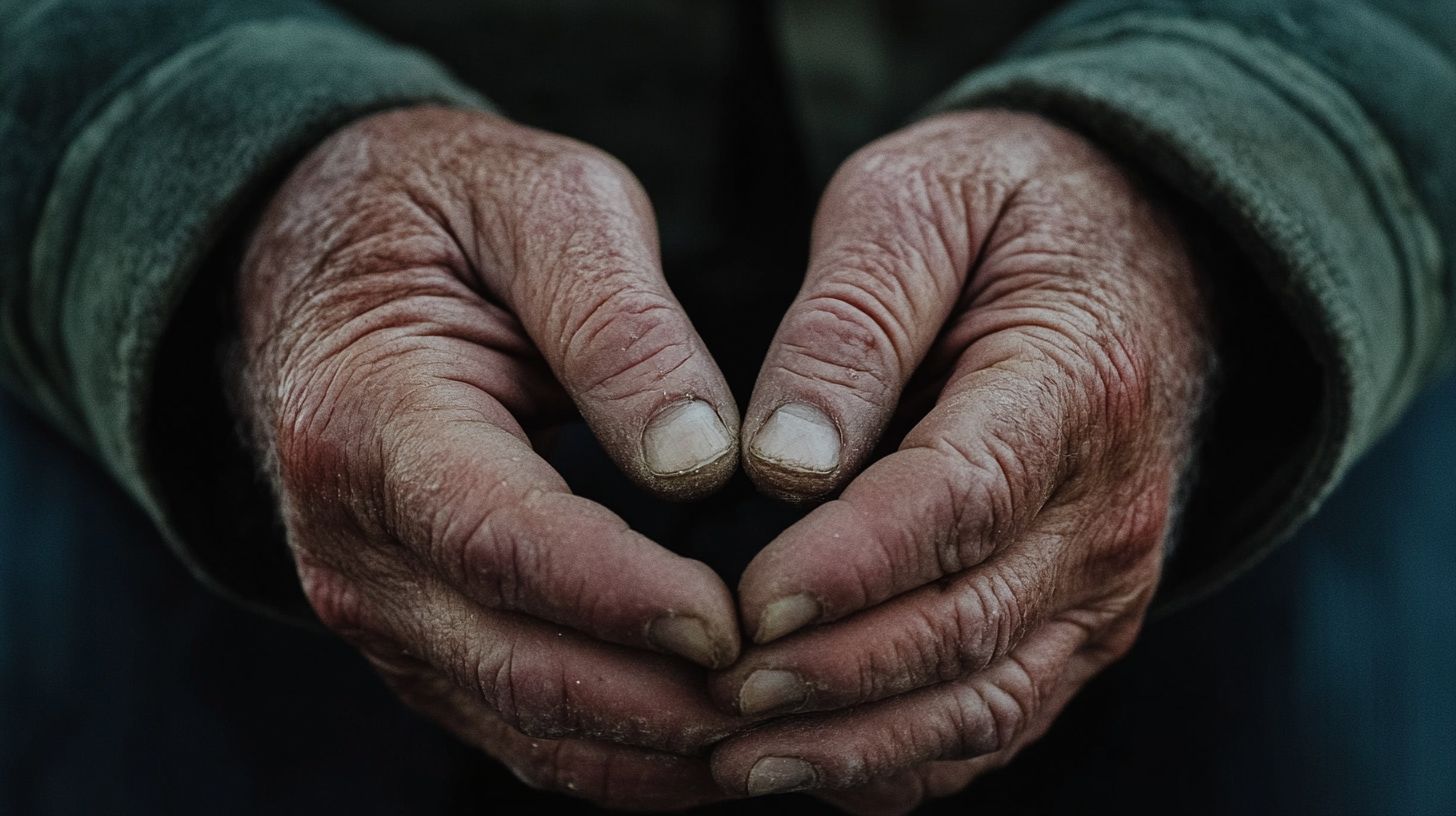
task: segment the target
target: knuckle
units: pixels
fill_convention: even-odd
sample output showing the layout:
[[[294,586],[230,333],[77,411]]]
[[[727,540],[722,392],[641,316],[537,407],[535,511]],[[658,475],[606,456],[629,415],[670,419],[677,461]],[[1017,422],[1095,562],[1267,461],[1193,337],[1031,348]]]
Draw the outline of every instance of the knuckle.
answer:
[[[960,655],[963,648],[958,633],[958,621],[946,618],[941,608],[916,609],[908,617],[910,625],[908,636],[892,643],[896,660],[889,667],[880,667],[872,693],[879,697],[935,682],[942,682],[960,677],[962,661]]]
[[[990,684],[968,683],[955,690],[953,701],[947,713],[946,727],[942,731],[944,739],[937,758],[950,760],[971,758],[998,752],[1010,746],[1024,725],[1024,713],[1014,696],[1004,694]]]
[[[983,580],[970,581],[954,595],[950,608],[950,625],[944,628],[947,638],[941,645],[943,660],[941,677],[947,680],[983,669],[998,655],[1003,653],[1013,638],[1014,615],[1007,610],[1014,607],[1014,603],[1008,603],[1001,583],[992,575]]]
[[[581,392],[592,398],[610,402],[630,398],[656,387],[690,362],[697,352],[692,331],[676,304],[666,295],[626,281],[610,288],[606,295],[582,307],[580,316],[569,322],[569,330],[561,347],[566,350],[562,364],[566,379],[581,384]]]
[[[377,446],[382,475],[374,515],[390,538],[408,546],[417,556],[448,571],[450,580],[468,580],[473,587],[490,589],[496,580],[505,583],[500,594],[506,594],[520,573],[512,568],[520,562],[513,548],[521,542],[521,528],[530,521],[529,513],[538,497],[549,488],[535,483],[546,466],[524,455],[528,448],[513,439],[503,444],[489,432],[480,433],[480,421],[473,415],[448,416],[447,409],[410,409],[413,415],[389,421]],[[483,467],[473,451],[490,451],[491,464]],[[511,465],[495,464],[508,458]],[[446,394],[436,402],[445,405]]]
[[[536,154],[535,171],[551,179],[553,189],[570,191],[597,192],[605,190],[616,191],[624,184],[635,183],[634,177],[622,162],[602,149],[564,137],[551,136],[552,143]]]
[[[320,622],[328,629],[346,637],[363,633],[369,629],[364,602],[356,584],[338,572],[300,559],[299,574],[303,591]]]
[[[867,234],[884,236],[884,240],[872,241],[883,255],[910,263],[917,274],[929,274],[944,263],[962,268],[969,263],[970,237],[966,224],[968,205],[981,198],[996,203],[1006,198],[1006,182],[997,176],[980,173],[964,157],[948,155],[944,150],[926,150],[924,145],[901,145],[894,138],[869,145],[847,159],[831,182],[825,198],[843,208],[843,215],[870,213],[880,216],[874,223],[897,225],[892,233],[872,229]]]
[[[922,443],[943,455],[942,476],[949,492],[952,515],[960,543],[992,544],[1003,539],[1037,514],[1057,490],[1071,457],[1054,383],[1044,382],[1023,372],[991,371],[981,374],[978,385],[945,402],[939,407],[952,414],[965,409],[979,429],[971,439],[942,435]]]
[[[1196,378],[1170,367],[1160,386],[1152,375],[1155,355],[1147,346],[1146,330],[1127,321],[1122,293],[1102,291],[1100,285],[1065,279],[1069,276],[1037,274],[1053,280],[1028,283],[1029,288],[1054,287],[1029,308],[1015,332],[1020,357],[1031,364],[1050,404],[1060,405],[1081,428],[1097,427],[1120,435],[1140,432],[1158,403],[1159,387],[1169,392],[1191,392],[1188,381]],[[1179,354],[1176,348],[1164,353]]]
[[[923,645],[927,638],[913,635],[869,646],[859,657],[857,663],[855,701],[871,701],[881,699],[906,689],[916,680],[914,668],[924,666]]]
[[[877,407],[885,394],[892,393],[900,386],[901,369],[887,325],[864,300],[840,294],[817,296],[804,302],[796,313],[795,322],[782,347],[788,354],[778,362],[779,367],[792,375],[833,385]]]
[[[893,724],[873,741],[860,743],[840,758],[842,764],[838,771],[839,778],[831,782],[832,787],[856,786],[898,770],[920,755],[924,738],[914,723],[898,722]]]
[[[980,561],[1012,532],[1017,519],[1017,481],[1019,466],[1013,450],[991,434],[973,446],[943,438],[936,447],[946,458],[945,479],[950,508],[950,526],[940,553],[942,570],[947,574],[954,574]]]
[[[519,520],[514,518],[520,505],[503,505],[488,501],[463,538],[458,555],[460,579],[469,587],[475,600],[488,606],[518,608],[525,602],[528,592],[527,581],[539,579],[548,573],[550,568],[543,549],[530,546],[518,532]]]
[[[526,174],[530,181],[519,186],[515,193],[521,197],[521,226],[528,228],[517,237],[523,248],[532,247],[546,251],[575,275],[610,272],[625,262],[641,262],[639,254],[626,250],[640,242],[628,240],[640,230],[645,195],[635,177],[621,162],[600,149],[563,139],[566,144],[535,154]]]
[[[1010,749],[1026,728],[1030,720],[1030,712],[1035,709],[1036,685],[1028,679],[1025,688],[1018,690],[1008,690],[995,686],[988,686],[988,691],[985,695],[986,707],[994,736],[990,753]]]
[[[820,295],[813,301],[822,309],[830,310],[840,328],[831,337],[842,342],[844,350],[886,367],[893,376],[913,364],[914,357],[912,336],[916,313],[911,291],[915,283],[903,279],[906,274],[895,261],[881,252],[864,252],[839,263],[835,274],[820,287]]]
[[[298,387],[290,388],[280,401],[273,432],[275,465],[284,489],[308,495],[329,488],[349,462],[351,453],[345,436],[339,429],[343,403],[339,381],[345,377],[338,366],[330,365],[310,378],[318,383],[303,383]]]
[[[383,522],[386,499],[379,476],[386,471],[380,457],[390,443],[383,430],[389,425],[389,412],[399,410],[400,397],[391,388],[371,381],[372,374],[389,362],[367,355],[334,355],[284,387],[273,429],[271,450],[265,462],[277,484],[284,504],[285,517],[298,516],[372,531]]]
[[[1022,617],[1014,588],[1004,576],[994,572],[988,575],[951,582],[945,589],[947,603],[912,612],[910,630],[906,637],[895,640],[896,656],[887,669],[875,652],[870,652],[861,671],[861,690],[868,700],[903,691],[911,685],[958,680],[984,669],[1000,656],[1007,653],[1018,639],[1022,628]]]
[[[490,656],[478,662],[474,667],[476,685],[484,699],[490,702],[505,723],[526,735],[544,739],[557,739],[575,734],[579,729],[569,691],[569,684],[560,672],[547,669],[535,661],[520,659],[514,648],[508,648],[503,656]]]
[[[923,180],[930,168],[923,151],[908,149],[893,136],[869,144],[849,156],[842,164],[831,181],[831,185],[878,196],[895,196],[907,187],[906,182]]]

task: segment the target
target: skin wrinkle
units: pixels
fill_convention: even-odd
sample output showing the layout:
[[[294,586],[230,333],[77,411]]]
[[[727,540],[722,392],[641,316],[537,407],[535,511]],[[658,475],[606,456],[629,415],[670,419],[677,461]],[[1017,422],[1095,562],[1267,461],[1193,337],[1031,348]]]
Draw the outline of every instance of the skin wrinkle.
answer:
[[[656,347],[643,355],[626,363],[625,368],[594,381],[588,380],[581,385],[581,393],[593,399],[609,403],[633,398],[646,391],[655,390],[656,385],[680,370],[693,359],[695,350],[689,342],[679,341]],[[672,357],[676,359],[665,364],[656,364],[661,357]],[[625,380],[628,384],[619,390],[613,387],[618,380]],[[639,338],[636,345],[644,345],[643,338]],[[651,373],[646,376],[642,375],[644,371]]]
[[[1045,496],[1034,502],[1029,497],[1016,495],[1016,486],[1027,482],[1026,474],[1017,472],[1020,468],[1016,454],[1021,448],[1000,438],[998,429],[991,429],[982,439],[984,452],[969,450],[953,439],[939,438],[934,442],[934,449],[951,457],[953,470],[976,475],[970,477],[953,505],[952,518],[959,520],[972,517],[971,507],[987,511],[988,517],[984,526],[967,533],[964,526],[952,527],[960,541],[982,542],[1013,535],[1044,506]],[[956,561],[944,572],[951,573],[976,564],[958,547]],[[979,501],[972,501],[974,489],[982,491]],[[1051,478],[1036,478],[1035,483],[1049,482]],[[1034,441],[1040,443],[1035,431],[1030,431]],[[1043,445],[1043,450],[1056,448]]]
[[[895,335],[900,333],[892,319],[879,312],[885,305],[871,292],[842,279],[836,279],[825,292],[802,300],[802,320],[806,329],[812,325],[814,333],[830,341],[827,345],[848,350],[845,357],[854,362],[876,363],[896,358],[898,364]],[[885,382],[896,382],[900,377],[880,375]],[[833,366],[847,366],[846,360],[834,360]],[[854,372],[873,366],[855,366]],[[812,323],[807,322],[812,317],[820,318]]]
[[[933,682],[952,680],[984,667],[1009,650],[1026,628],[1019,613],[1024,607],[1016,601],[1018,594],[1036,603],[1038,596],[1028,592],[1020,576],[1035,571],[1051,575],[1056,567],[1050,563],[1024,568],[1016,566],[1026,559],[1012,555],[987,562],[977,572],[927,587],[954,601],[949,616],[941,609],[908,607],[916,624],[903,634],[891,634],[880,628],[872,642],[888,646],[892,656],[885,662],[879,649],[869,651],[857,669],[857,680],[848,699],[838,692],[822,699],[817,693],[808,703],[808,708],[820,710],[890,695]],[[816,685],[816,689],[833,692],[836,683]],[[989,632],[971,623],[990,623]],[[775,658],[765,658],[769,666],[778,664]],[[953,621],[951,626],[939,625],[947,620]],[[1013,589],[1012,578],[1021,589]]]
[[[879,234],[882,224],[869,227],[866,235],[851,235],[849,242],[832,251],[825,250],[822,255],[835,260],[825,264],[832,268],[856,265],[855,255],[859,256],[860,269],[887,291],[900,294],[896,301],[905,303],[910,311],[899,316],[890,302],[869,287],[861,287],[882,309],[887,325],[882,326],[897,354],[902,371],[908,372],[919,362],[915,355],[905,352],[912,345],[906,340],[893,344],[895,336],[907,337],[918,331],[934,330],[934,326],[944,319],[942,307],[929,307],[943,299],[918,297],[918,288],[928,282],[938,291],[949,285],[958,287],[964,278],[966,264],[952,248],[969,242],[962,236],[948,238],[943,231],[947,222],[937,216],[934,202],[941,198],[930,193],[931,184],[920,178],[922,189],[912,192],[910,201],[896,200],[890,206],[909,209],[899,220],[903,223],[915,224],[934,235],[934,240],[927,241],[923,231],[920,241],[910,241],[896,231],[884,236]],[[937,248],[942,258],[933,263],[923,246]],[[870,172],[871,180],[858,182],[871,188],[884,182]],[[931,204],[913,202],[915,192]],[[938,269],[952,271],[949,276],[935,274]],[[908,280],[904,279],[902,269],[912,270]]]
[[[988,553],[978,551],[966,552],[965,545],[969,543],[987,547],[990,554],[998,551],[997,541],[1009,538],[1015,533],[1023,515],[1015,509],[1021,505],[1012,495],[1012,483],[1005,459],[988,449],[985,459],[961,447],[952,440],[938,439],[934,449],[952,458],[955,468],[969,475],[959,489],[952,492],[951,517],[952,521],[946,546],[938,550],[940,573],[954,574],[975,564]],[[964,520],[970,518],[982,519],[980,525],[968,531]]]
[[[441,541],[464,541],[464,545],[458,548],[459,556],[456,578],[477,602],[493,607],[516,608],[521,605],[523,592],[518,588],[523,576],[550,575],[542,569],[539,552],[527,564],[523,563],[524,553],[516,538],[507,532],[497,532],[501,528],[507,530],[518,529],[518,525],[507,523],[496,525],[498,514],[509,511],[510,503],[493,501],[495,493],[506,490],[508,482],[500,481],[487,488],[478,501],[467,504],[483,508],[463,536],[457,537],[445,532]],[[448,548],[436,544],[434,551],[441,554]]]
[[[857,303],[859,328],[874,322],[880,336],[836,346],[867,359],[854,378],[803,376],[759,389],[780,405],[802,387],[843,394],[845,409],[886,417],[890,408],[861,396],[868,382],[894,396],[921,357],[946,367],[943,402],[914,441],[935,455],[991,467],[966,482],[983,486],[918,496],[939,524],[873,512],[888,496],[848,503],[823,519],[837,530],[874,530],[879,546],[845,551],[826,576],[842,583],[820,599],[828,634],[861,618],[856,609],[888,593],[908,614],[877,626],[908,626],[918,633],[844,665],[861,690],[888,690],[887,679],[913,663],[943,683],[885,702],[901,713],[874,733],[857,714],[806,715],[794,726],[770,722],[729,737],[712,756],[720,785],[740,792],[752,747],[777,738],[780,748],[847,746],[819,771],[821,783],[845,786],[883,773],[914,780],[913,797],[952,791],[1038,734],[1077,684],[1128,647],[1157,577],[1159,515],[1192,433],[1174,409],[1198,374],[1165,377],[1189,356],[1182,341],[1198,299],[1183,292],[1181,258],[1124,175],[1078,138],[1029,116],[982,112],[939,118],[908,129],[851,160],[859,197],[835,201],[833,185],[815,227],[816,258],[833,249],[854,290],[827,297]],[[523,407],[440,414],[437,403],[492,397],[539,345],[556,370],[585,365],[576,381],[610,382],[588,358],[611,342],[609,315],[669,336],[636,364],[653,384],[692,382],[696,339],[671,339],[677,303],[643,311],[595,293],[634,270],[657,270],[656,239],[644,193],[614,159],[493,117],[403,110],[364,121],[279,193],[293,215],[261,233],[284,243],[250,251],[247,292],[268,305],[244,313],[254,412],[281,433],[284,413],[330,405],[324,427],[343,440],[381,415],[407,410],[394,444],[441,429],[462,440],[471,426],[511,427],[518,445]],[[555,530],[520,517],[468,528],[476,513],[447,511],[444,503],[480,501],[491,507],[510,494],[500,483],[455,485],[468,499],[435,488],[427,449],[401,448],[414,465],[376,463],[371,474],[348,467],[355,450],[313,438],[307,457],[331,456],[348,475],[293,474],[291,459],[279,459],[281,497],[300,566],[319,552],[362,573],[350,586],[399,587],[395,594],[308,583],[343,622],[404,632],[455,678],[404,693],[440,717],[489,721],[493,692],[524,726],[579,740],[550,750],[548,784],[597,798],[630,797],[647,763],[586,747],[588,737],[697,749],[734,727],[667,722],[637,709],[606,713],[600,695],[574,685],[570,658],[586,639],[529,616],[474,608],[442,576],[474,566],[465,549],[443,554],[460,535],[513,564],[515,577],[551,582],[556,599],[595,620],[613,616],[628,593],[594,591],[582,573],[536,575],[521,546]],[[398,549],[390,562],[374,541],[328,529],[343,505],[366,509],[385,476],[396,489],[388,513],[433,531],[441,577],[421,573],[421,554]],[[437,271],[448,296],[387,268],[452,246],[468,248],[473,263]],[[983,762],[915,766],[948,746],[978,739],[1001,749]],[[540,513],[573,518],[576,510],[532,485],[535,476],[506,467]],[[874,437],[834,416],[845,444],[843,478],[849,478]],[[989,683],[979,718],[932,716],[977,684]],[[542,753],[498,737],[489,748],[516,769]],[[406,121],[440,126],[433,142],[408,147]],[[1020,388],[982,388],[970,373],[987,365]],[[918,599],[938,596],[955,610],[943,629]],[[1054,635],[1077,619],[1088,644],[1069,651]],[[452,297],[467,304],[477,289],[502,293],[495,303],[453,310]],[[413,227],[384,231],[372,223],[395,207]],[[836,243],[837,220],[860,223],[861,242]],[[610,449],[633,428],[592,425]],[[540,588],[518,583],[498,590],[521,604]],[[371,185],[360,178],[403,163],[410,169]],[[979,675],[973,667],[987,650],[1009,656]],[[367,301],[374,287],[391,288],[400,305]],[[510,287],[471,286],[474,268]],[[279,324],[306,328],[257,346]],[[623,665],[597,645],[596,670]],[[792,670],[795,637],[774,645]],[[1014,518],[1035,532],[1007,541]],[[488,664],[503,659],[507,674],[484,677]],[[278,293],[294,288],[307,296],[278,303]],[[1007,484],[1002,496],[987,487],[995,473]],[[1091,598],[1075,611],[1062,608],[1071,596]],[[328,246],[328,262],[308,260],[318,246]],[[912,585],[938,572],[926,594]],[[374,331],[370,320],[408,324]],[[372,603],[397,618],[366,613]]]
[[[813,346],[805,346],[795,343],[783,343],[780,347],[802,360],[806,360],[823,369],[811,372],[804,369],[783,365],[775,365],[775,370],[796,378],[842,388],[842,394],[870,409],[879,409],[881,405],[877,398],[894,389],[869,371],[846,367],[838,361],[826,358],[823,351]],[[865,385],[859,382],[859,373],[864,373],[875,389],[872,393],[866,393]],[[834,376],[834,371],[844,371],[844,375]]]
[[[633,286],[604,288],[596,298],[582,309],[582,319],[573,331],[567,332],[562,344],[566,351],[564,357],[569,360],[577,357],[575,346],[579,343],[589,347],[597,344],[603,331],[614,327],[616,317],[640,317],[673,312],[672,304],[662,297]],[[596,322],[596,327],[588,329],[587,324]]]
[[[1014,626],[1004,619],[982,621],[979,636],[1015,642],[1058,627],[1066,604],[1086,604],[1084,648],[1059,645],[1037,656],[1027,651],[1020,686],[995,705],[1021,707],[1014,729],[1001,725],[1003,747],[985,761],[956,765],[951,790],[1007,758],[1049,724],[1051,715],[1089,675],[1126,650],[1155,587],[1170,487],[1184,471],[1191,423],[1183,398],[1206,371],[1198,350],[1206,327],[1199,295],[1188,291],[1192,273],[1177,232],[1168,228],[1129,180],[1077,138],[1051,128],[1025,127],[1032,117],[971,112],[917,125],[885,141],[883,150],[903,156],[876,160],[873,145],[850,161],[853,166],[888,166],[919,149],[923,155],[979,154],[960,189],[983,190],[986,165],[1014,166],[1008,178],[1037,178],[987,219],[996,226],[981,235],[976,267],[957,307],[975,314],[950,320],[925,359],[947,367],[940,404],[966,393],[965,406],[996,405],[997,396],[966,376],[987,365],[1031,386],[998,409],[1018,420],[1007,437],[957,404],[923,422],[930,441],[957,423],[978,423],[977,439],[991,439],[997,467],[1013,485],[1011,509],[1020,512],[1039,497],[1035,541],[1020,546],[1032,559],[986,591],[1024,599],[1015,608],[1030,617]],[[833,571],[847,596],[878,597],[881,581],[901,581],[917,557],[906,534],[887,528],[876,533],[883,546]],[[876,733],[844,714],[837,720],[807,714],[804,728],[820,722],[817,743],[849,739],[848,756],[836,756],[825,784],[842,784],[837,768],[864,761],[888,772],[915,762],[881,755],[872,746],[903,743],[895,722]],[[770,724],[720,747],[714,770],[725,783],[771,739],[790,740],[788,732]],[[847,666],[859,688],[881,688],[897,662],[931,658],[923,643],[907,643],[890,659],[871,649],[863,662]],[[851,211],[831,186],[816,226],[816,248],[831,246],[824,224],[834,218],[873,224],[873,216]],[[994,513],[994,501],[950,501],[946,516],[970,533],[968,520]],[[1019,420],[1049,409],[1058,417],[1053,431]],[[941,649],[976,643],[970,631],[948,635]],[[1017,466],[1043,470],[1053,476],[1030,486]],[[794,669],[792,637],[776,653],[779,664]],[[907,240],[932,241],[935,233],[913,223]],[[835,609],[828,617],[849,616],[824,628],[853,625],[852,609]],[[893,254],[906,255],[893,238],[869,243]],[[983,340],[1016,337],[1020,350],[1005,342],[982,347]],[[987,526],[1004,535],[1006,522],[991,518]],[[989,132],[998,132],[989,149],[976,150]],[[1038,613],[1028,598],[1047,599],[1047,610]],[[1032,136],[1014,141],[1000,137],[1019,130]],[[963,565],[942,559],[943,572]],[[932,618],[918,617],[921,632]],[[775,552],[775,563],[793,563]],[[1037,362],[1027,368],[1026,349]]]
[[[810,303],[831,310],[847,305],[868,322],[867,327],[872,331],[866,333],[862,345],[865,357],[893,358],[892,377],[897,381],[903,381],[918,361],[912,351],[912,331],[908,326],[915,325],[913,302],[908,315],[898,314],[897,302],[907,302],[908,292],[884,285],[882,277],[900,274],[890,269],[891,261],[871,254],[853,263],[843,262],[836,264],[836,273],[828,277],[816,287],[816,295],[804,300],[805,308],[811,308]]]
[[[683,339],[655,342],[651,334],[674,333],[663,329],[677,312],[674,306],[651,296],[623,290],[606,296],[591,311],[588,319],[599,323],[594,329],[587,330],[584,322],[569,337],[583,339],[567,341],[565,359],[583,361],[569,365],[581,393],[608,402],[615,402],[641,392],[688,362],[697,352],[695,344]],[[599,355],[577,352],[574,347],[578,344],[620,352],[610,364]],[[678,358],[665,369],[659,366],[654,370],[654,363],[659,357],[675,354]],[[615,301],[636,298],[634,305],[626,308],[605,308]],[[613,339],[606,341],[601,336],[609,330]],[[618,380],[626,381],[619,389],[613,385]],[[619,340],[614,338],[624,333],[625,337]]]
[[[424,169],[440,155],[434,150],[396,150],[385,125],[409,118],[397,112],[360,121],[300,165],[266,215],[245,261],[241,299],[260,306],[243,310],[244,392],[256,395],[250,411],[261,448],[286,451],[277,461],[275,481],[299,565],[326,560],[351,566],[365,584],[394,587],[388,592],[338,595],[358,580],[310,579],[304,583],[324,610],[323,618],[363,645],[362,628],[386,627],[425,645],[427,654],[453,668],[457,681],[474,672],[475,692],[450,684],[450,693],[484,698],[495,691],[486,671],[506,647],[498,703],[539,727],[655,742],[664,738],[646,715],[585,716],[573,686],[564,685],[568,654],[534,653],[529,668],[513,645],[524,619],[458,611],[464,602],[423,568],[421,554],[397,547],[390,558],[377,546],[397,539],[434,540],[424,551],[444,551],[463,535],[485,539],[489,524],[462,529],[477,514],[445,508],[480,500],[493,507],[505,490],[490,483],[443,486],[425,451],[409,441],[445,430],[448,438],[465,439],[474,427],[498,427],[519,437],[521,427],[488,398],[500,375],[451,372],[505,364],[525,373],[538,359],[521,325],[497,303],[484,302],[462,277],[460,216],[498,219],[503,232],[520,234],[501,206],[479,207],[478,191],[451,202],[449,190],[425,182],[439,171]],[[619,610],[599,607],[613,596],[588,591],[582,575],[560,577],[529,557],[527,521],[503,518],[482,547],[515,564],[495,576],[508,580],[495,590],[506,606],[530,602],[533,589],[519,578],[551,582],[556,599],[603,620]],[[532,168],[484,175],[498,181],[516,174],[539,193],[575,174],[578,183],[557,206],[581,208],[583,195],[626,195],[622,212],[640,215],[647,209],[641,192],[602,174],[626,172],[595,154],[556,166],[562,177],[543,181]],[[575,252],[560,257],[573,264],[617,257],[614,247],[633,233],[615,226],[596,238],[574,232]],[[403,536],[342,528],[330,519],[339,515],[379,518]],[[547,678],[554,667],[564,694],[555,703],[544,688],[528,698],[525,673]],[[395,429],[378,448],[347,444],[373,422]],[[513,632],[476,656],[468,640],[498,624]],[[499,258],[550,257],[551,244],[529,240]],[[413,162],[405,178],[381,177],[359,185],[360,176],[400,164],[405,155]],[[466,550],[424,556],[461,573],[471,561]],[[685,747],[722,724],[676,728],[675,744]],[[446,126],[447,142],[468,147],[482,131]],[[363,614],[362,603],[394,607],[396,620]],[[661,359],[662,377],[691,374],[682,362]],[[560,275],[547,275],[536,291],[556,292]],[[493,119],[488,128],[498,133],[524,131]],[[545,224],[560,212],[538,212],[532,217]],[[530,650],[558,646],[548,640],[531,641]],[[444,701],[427,708],[439,715],[452,707]],[[718,579],[696,571],[692,585]],[[528,497],[542,493],[527,480],[522,484]],[[467,174],[444,173],[458,184]],[[387,491],[375,479],[388,473]],[[645,621],[632,624],[638,639]],[[637,235],[654,241],[651,228]]]
[[[1033,712],[1039,709],[1039,697],[1037,685],[1030,670],[1013,653],[1007,656],[1007,662],[1015,671],[1015,684],[1005,682],[987,683],[981,686],[981,693],[994,730],[990,746],[959,758],[995,752],[1012,745],[1024,730]]]

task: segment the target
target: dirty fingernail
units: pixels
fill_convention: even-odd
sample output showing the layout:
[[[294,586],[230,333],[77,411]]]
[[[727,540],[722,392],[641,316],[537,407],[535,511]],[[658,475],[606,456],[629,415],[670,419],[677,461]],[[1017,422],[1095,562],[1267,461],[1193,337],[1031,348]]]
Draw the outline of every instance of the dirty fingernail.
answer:
[[[821,608],[818,602],[807,594],[797,594],[780,599],[768,604],[761,615],[759,624],[755,637],[755,642],[761,644],[777,639],[817,620],[821,614]]]
[[[643,448],[646,465],[656,475],[672,475],[691,471],[715,462],[730,451],[733,441],[718,414],[708,403],[701,400],[688,400],[667,406],[649,421],[644,432]]]
[[[666,615],[653,621],[648,632],[649,640],[658,648],[681,656],[695,663],[711,668],[717,668],[721,661],[719,652],[701,621],[695,617],[689,616]]]
[[[746,784],[749,795],[758,796],[782,793],[803,789],[813,785],[817,778],[817,773],[811,765],[801,760],[787,757],[765,757],[758,760],[751,769],[748,775]]]
[[[774,669],[758,669],[751,673],[740,688],[738,699],[740,712],[746,715],[754,715],[802,703],[808,698],[808,688],[794,672]]]
[[[788,469],[817,473],[829,473],[839,464],[841,443],[834,423],[818,408],[802,403],[789,403],[778,408],[762,426],[754,437],[750,450],[757,458]]]

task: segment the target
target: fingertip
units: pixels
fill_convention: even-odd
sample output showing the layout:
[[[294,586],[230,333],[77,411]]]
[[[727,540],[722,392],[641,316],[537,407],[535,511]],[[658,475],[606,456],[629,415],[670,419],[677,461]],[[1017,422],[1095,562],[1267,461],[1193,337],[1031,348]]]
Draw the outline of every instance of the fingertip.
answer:
[[[748,795],[752,797],[782,794],[805,790],[815,787],[819,784],[819,771],[811,764],[796,757],[765,756],[758,759],[750,768],[742,784]]]
[[[762,645],[783,637],[819,620],[823,613],[823,606],[818,600],[806,593],[795,593],[770,602],[762,609],[753,638],[755,643]]]
[[[809,500],[824,495],[837,486],[844,457],[843,435],[834,420],[823,410],[807,402],[788,402],[774,409],[750,437],[743,441],[745,468],[759,489],[777,498],[793,501]]]
[[[715,749],[709,760],[710,771],[717,785],[728,795],[738,797],[758,797],[802,791],[818,787],[822,781],[821,771],[812,763],[789,752],[764,754],[749,741],[740,737],[729,739]]]
[[[747,716],[756,716],[774,713],[785,713],[800,707],[808,701],[811,691],[809,686],[797,673],[784,669],[760,668],[752,671],[738,686],[734,699],[734,712]]]
[[[778,535],[747,566],[737,585],[738,604],[746,635],[756,646],[772,643],[812,625],[829,622],[863,605],[860,591],[865,534],[862,521],[839,500],[823,504]]]
[[[721,642],[711,637],[702,621],[693,616],[688,616],[668,614],[658,618],[649,625],[647,636],[649,642],[662,651],[674,654],[708,668],[716,668],[729,664],[725,654],[727,650]]]
[[[731,593],[716,572],[702,562],[676,555],[688,569],[679,575],[677,596],[681,599],[691,598],[691,606],[684,605],[667,609],[648,623],[646,633],[648,643],[660,651],[678,656],[710,670],[726,669],[738,660],[742,646],[734,603]]]
[[[640,444],[642,467],[640,482],[655,494],[668,500],[687,501],[703,497],[722,487],[733,476],[738,460],[738,427],[736,407],[726,411],[702,399],[689,398],[670,403],[657,411],[645,424]]]

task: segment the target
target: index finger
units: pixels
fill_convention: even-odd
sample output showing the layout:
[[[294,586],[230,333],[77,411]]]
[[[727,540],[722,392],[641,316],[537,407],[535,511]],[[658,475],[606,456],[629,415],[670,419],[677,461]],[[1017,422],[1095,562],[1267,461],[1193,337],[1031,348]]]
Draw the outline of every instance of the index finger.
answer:
[[[388,391],[389,399],[339,399],[307,433],[291,434],[282,449],[295,489],[289,492],[319,536],[337,537],[340,531],[361,531],[377,550],[404,549],[416,564],[484,607],[527,614],[607,641],[672,653],[711,668],[731,664],[739,650],[737,621],[729,590],[708,565],[670,552],[631,529],[620,517],[598,504],[572,494],[561,476],[532,450],[523,431],[500,402],[458,371],[489,370],[489,352],[471,343],[432,339],[409,348],[394,347],[385,373],[367,374],[358,387]],[[347,558],[358,560],[357,547],[349,547]],[[338,564],[339,570],[357,571],[358,565]]]
[[[837,499],[823,505],[775,539],[748,567],[739,585],[741,609],[757,643],[769,642],[809,624],[831,621],[978,564],[1023,532],[1055,491],[1064,469],[1067,420],[1063,400],[1054,387],[1055,378],[1040,360],[1004,354],[1000,343],[989,343],[969,351],[936,407],[912,430],[899,450],[868,468]]]
[[[488,607],[521,612],[582,631],[603,640],[673,653],[710,668],[728,665],[737,657],[739,643],[733,605],[728,589],[707,564],[672,553],[629,527],[619,516],[599,504],[571,494],[561,477],[519,437],[482,422],[463,422],[436,428],[398,446],[386,471],[400,475],[387,486],[399,511],[395,531],[449,582],[473,600]]]

